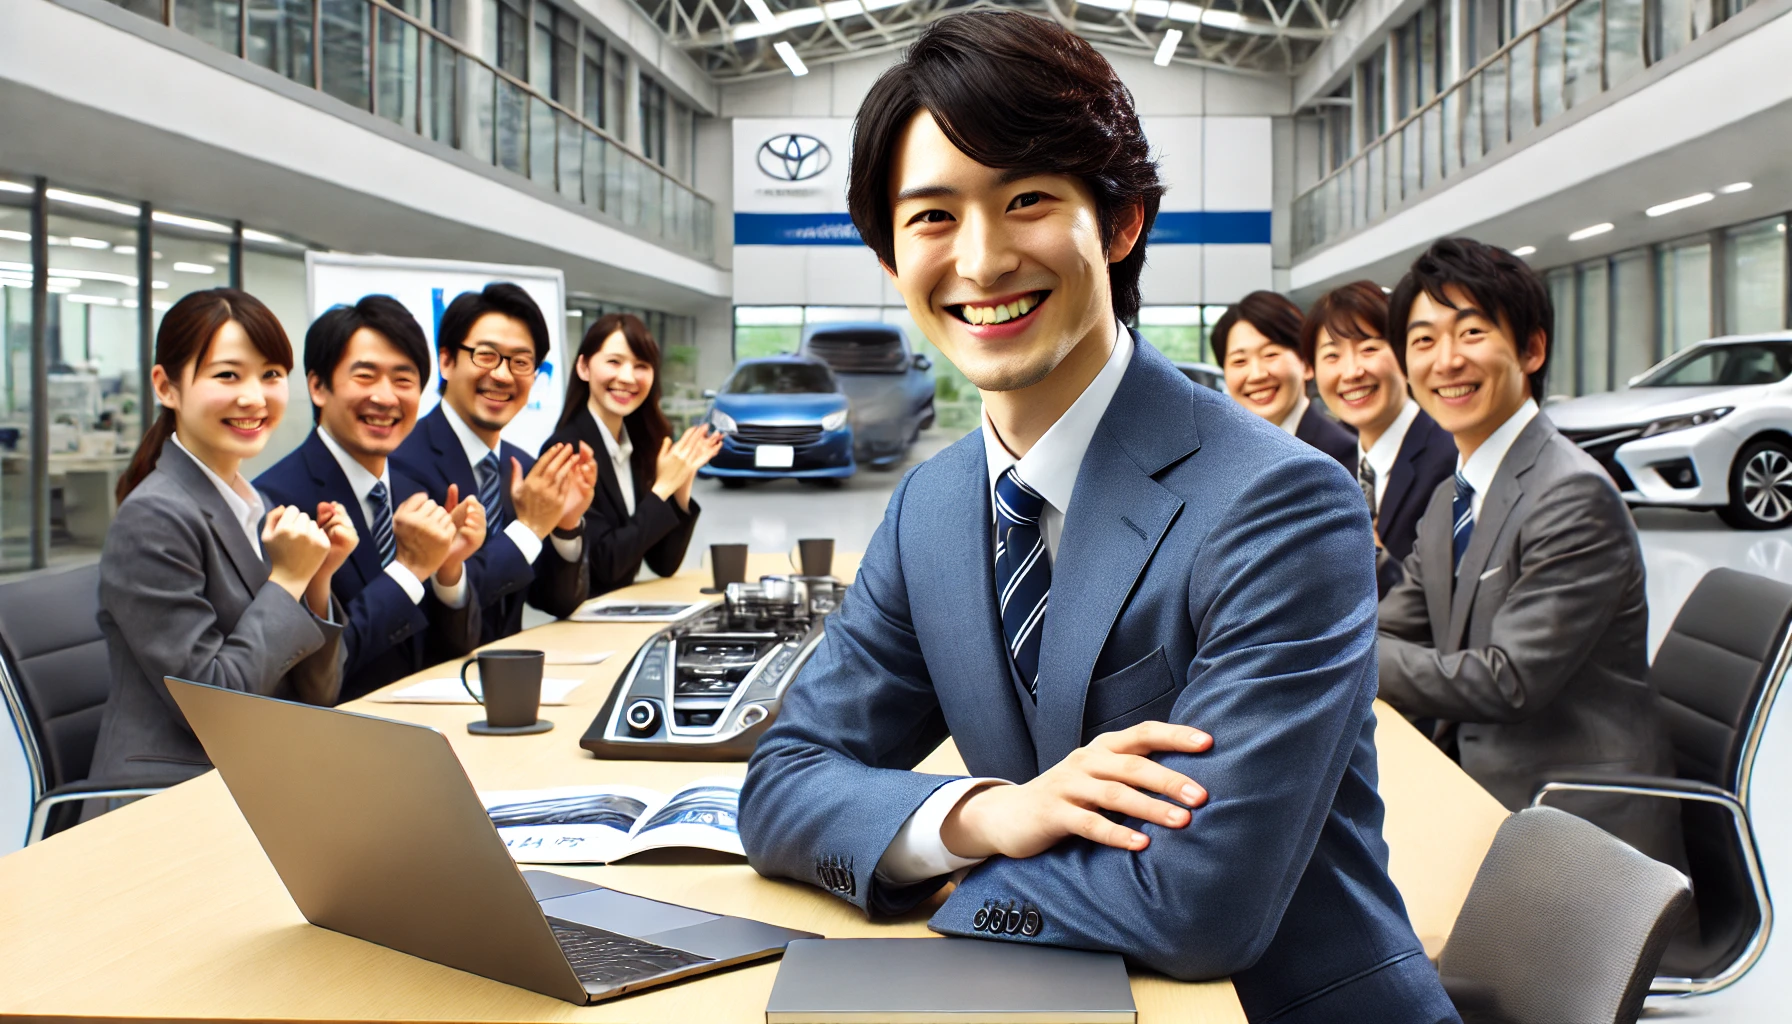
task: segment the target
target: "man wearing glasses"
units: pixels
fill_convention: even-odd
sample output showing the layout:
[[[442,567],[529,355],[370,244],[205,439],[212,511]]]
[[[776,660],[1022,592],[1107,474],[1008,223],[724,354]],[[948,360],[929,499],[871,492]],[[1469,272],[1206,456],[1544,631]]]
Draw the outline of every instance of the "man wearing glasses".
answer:
[[[567,617],[588,595],[588,569],[583,553],[583,514],[591,502],[598,469],[589,446],[555,445],[537,461],[522,448],[501,440],[501,431],[527,405],[538,366],[550,350],[547,324],[537,304],[518,285],[501,282],[457,296],[442,314],[436,337],[442,399],[394,453],[393,460],[435,500],[451,508],[460,496],[476,496],[487,513],[488,541],[465,565],[482,603],[482,645],[520,632],[524,600],[557,617]]]

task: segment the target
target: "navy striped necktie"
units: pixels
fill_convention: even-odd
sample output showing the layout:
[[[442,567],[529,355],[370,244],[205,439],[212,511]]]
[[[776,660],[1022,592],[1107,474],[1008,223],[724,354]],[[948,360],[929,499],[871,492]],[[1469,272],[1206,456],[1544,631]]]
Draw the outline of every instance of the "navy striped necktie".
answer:
[[[478,499],[486,511],[488,536],[500,531],[503,512],[501,489],[501,473],[497,453],[491,452],[477,464]]]
[[[995,579],[1000,617],[1007,645],[1017,671],[1029,694],[1036,698],[1040,644],[1051,580],[1050,556],[1045,546],[1041,520],[1046,500],[1019,478],[1012,466],[1002,473],[995,485],[995,515],[998,540],[995,565]]]
[[[1472,535],[1474,524],[1472,497],[1476,491],[1459,470],[1454,477],[1455,494],[1452,502],[1453,522],[1453,570],[1458,567]]]
[[[393,515],[386,486],[383,481],[377,481],[367,494],[373,509],[371,528],[383,568],[390,565],[395,556],[395,541]]]

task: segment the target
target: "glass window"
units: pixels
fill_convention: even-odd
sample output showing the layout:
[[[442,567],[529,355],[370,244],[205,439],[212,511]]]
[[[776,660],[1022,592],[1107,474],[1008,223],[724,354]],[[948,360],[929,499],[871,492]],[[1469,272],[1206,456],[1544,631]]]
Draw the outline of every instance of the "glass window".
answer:
[[[1645,371],[1657,361],[1653,309],[1653,295],[1650,253],[1642,251],[1620,254],[1612,259],[1610,287],[1613,291],[1613,378],[1620,384]]]
[[[326,93],[361,109],[369,109],[369,15],[372,8],[363,0],[317,0],[321,4],[322,88]]]
[[[30,251],[31,220],[28,206],[30,195],[0,191],[0,570],[23,570],[31,564],[32,501],[30,455],[31,401],[32,267]],[[0,174],[0,182],[23,184],[23,177]]]
[[[244,56],[252,62],[308,86],[313,83],[312,0],[246,0],[245,9],[248,21],[247,34],[248,51]]]
[[[1568,267],[1551,271],[1545,276],[1554,309],[1554,327],[1552,338],[1555,350],[1550,359],[1546,384],[1547,394],[1576,395],[1581,393],[1577,376],[1575,355],[1579,346],[1579,320],[1577,311],[1574,268]]]
[[[640,80],[641,151],[643,155],[663,167],[667,165],[668,97],[664,87],[650,77],[643,75]]]
[[[613,47],[607,55],[606,62],[609,78],[606,101],[607,105],[605,128],[618,141],[627,142],[627,118],[625,110],[627,87],[627,58]]]
[[[1638,387],[1746,386],[1777,383],[1792,373],[1792,342],[1759,342],[1735,344],[1719,344],[1700,346],[1680,356],[1638,383]]]
[[[1786,326],[1786,248],[1785,219],[1778,217],[1728,229],[1724,235],[1725,284],[1724,327],[1726,333],[1741,334],[1778,330]]]
[[[1660,253],[1658,273],[1659,319],[1665,351],[1674,353],[1711,335],[1710,296],[1710,245],[1702,240],[1665,246]]]
[[[1577,361],[1581,394],[1611,390],[1609,270],[1605,260],[1582,265],[1578,273],[1577,316]]]
[[[1582,0],[1565,15],[1566,35],[1564,102],[1570,108],[1583,104],[1602,92],[1601,62],[1604,33],[1602,0]]]
[[[1606,16],[1605,43],[1607,87],[1614,88],[1644,69],[1644,0],[1605,0]]]
[[[791,361],[787,362],[756,362],[739,367],[722,391],[732,394],[810,394],[839,392],[839,386],[832,373],[823,364]]]
[[[305,439],[312,425],[308,393],[303,371],[304,335],[309,325],[306,271],[303,248],[299,246],[276,246],[245,243],[242,282],[245,290],[264,303],[281,323],[293,347],[297,364],[289,379],[288,410],[261,454],[245,463],[244,474],[252,478],[298,447]]]
[[[796,353],[800,344],[804,312],[803,307],[740,306],[735,308],[734,359],[740,360],[784,353]]]
[[[1364,120],[1364,142],[1379,138],[1387,132],[1390,126],[1387,119],[1387,44],[1383,44],[1372,56],[1361,65],[1363,94],[1362,99],[1362,112]]]
[[[173,0],[173,23],[177,29],[230,54],[238,54],[240,41],[239,0]],[[160,20],[159,10],[155,16]]]
[[[606,90],[605,67],[606,45],[602,39],[588,32],[586,32],[582,58],[582,93],[580,109],[583,117],[594,126],[608,130],[611,126],[606,119],[605,94]]]

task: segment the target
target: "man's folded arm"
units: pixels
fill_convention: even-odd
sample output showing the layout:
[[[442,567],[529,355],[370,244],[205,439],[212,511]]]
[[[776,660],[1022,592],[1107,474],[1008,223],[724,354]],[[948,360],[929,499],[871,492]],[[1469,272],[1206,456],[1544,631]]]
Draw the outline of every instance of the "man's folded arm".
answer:
[[[1592,639],[1600,636],[1615,615],[1625,575],[1634,567],[1634,534],[1614,526],[1629,519],[1621,499],[1609,485],[1589,475],[1565,479],[1540,498],[1521,528],[1521,564],[1493,567],[1513,575],[1505,597],[1495,615],[1488,644],[1446,655],[1432,648],[1398,640],[1384,633],[1379,653],[1381,693],[1391,703],[1409,714],[1463,721],[1496,723],[1523,721],[1551,702],[1585,661]]]
[[[1138,853],[1072,837],[1027,860],[994,857],[968,874],[930,924],[949,934],[978,935],[975,914],[987,906],[1038,913],[1038,934],[1003,934],[1001,938],[1118,952],[1179,979],[1221,978],[1252,965],[1271,941],[1309,861],[1373,702],[1375,687],[1375,576],[1367,512],[1359,492],[1335,462],[1317,456],[1277,466],[1252,483],[1201,546],[1190,567],[1190,609],[1198,640],[1187,684],[1167,718],[1212,734],[1212,749],[1201,754],[1161,752],[1151,758],[1199,782],[1210,795],[1184,828],[1170,828],[1127,817],[1121,822],[1151,839]]]
[[[822,642],[787,692],[778,718],[754,751],[741,797],[740,832],[751,864],[764,875],[788,877],[820,885],[870,914],[895,914],[913,907],[944,883],[943,876],[908,885],[884,883],[875,877],[877,866],[901,827],[933,791],[953,779],[910,771],[945,738],[947,729],[911,623],[896,538],[907,478],[895,492],[840,609],[830,615]]]

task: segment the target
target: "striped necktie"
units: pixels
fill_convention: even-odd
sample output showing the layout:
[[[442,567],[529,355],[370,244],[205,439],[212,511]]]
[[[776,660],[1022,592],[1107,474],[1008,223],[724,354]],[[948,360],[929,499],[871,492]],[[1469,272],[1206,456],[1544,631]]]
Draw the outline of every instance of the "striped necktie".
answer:
[[[1371,522],[1375,520],[1378,514],[1378,503],[1376,497],[1376,487],[1377,475],[1373,466],[1365,455],[1359,453],[1358,462],[1358,480],[1368,506]]]
[[[1042,496],[1022,481],[1011,466],[998,478],[995,488],[995,513],[998,543],[996,553],[995,575],[999,612],[1007,645],[1017,671],[1030,696],[1036,697],[1039,655],[1044,616],[1050,587],[1051,567],[1042,532],[1041,517],[1045,503]]]
[[[395,556],[395,542],[393,516],[387,489],[383,481],[377,481],[367,494],[372,507],[371,528],[383,568],[390,565]]]
[[[1474,524],[1472,497],[1476,491],[1459,470],[1454,477],[1455,493],[1452,505],[1453,519],[1453,570],[1458,567],[1472,535]]]
[[[497,452],[491,452],[477,464],[478,499],[486,511],[488,535],[496,534],[502,527],[503,510],[501,490],[501,474]]]

